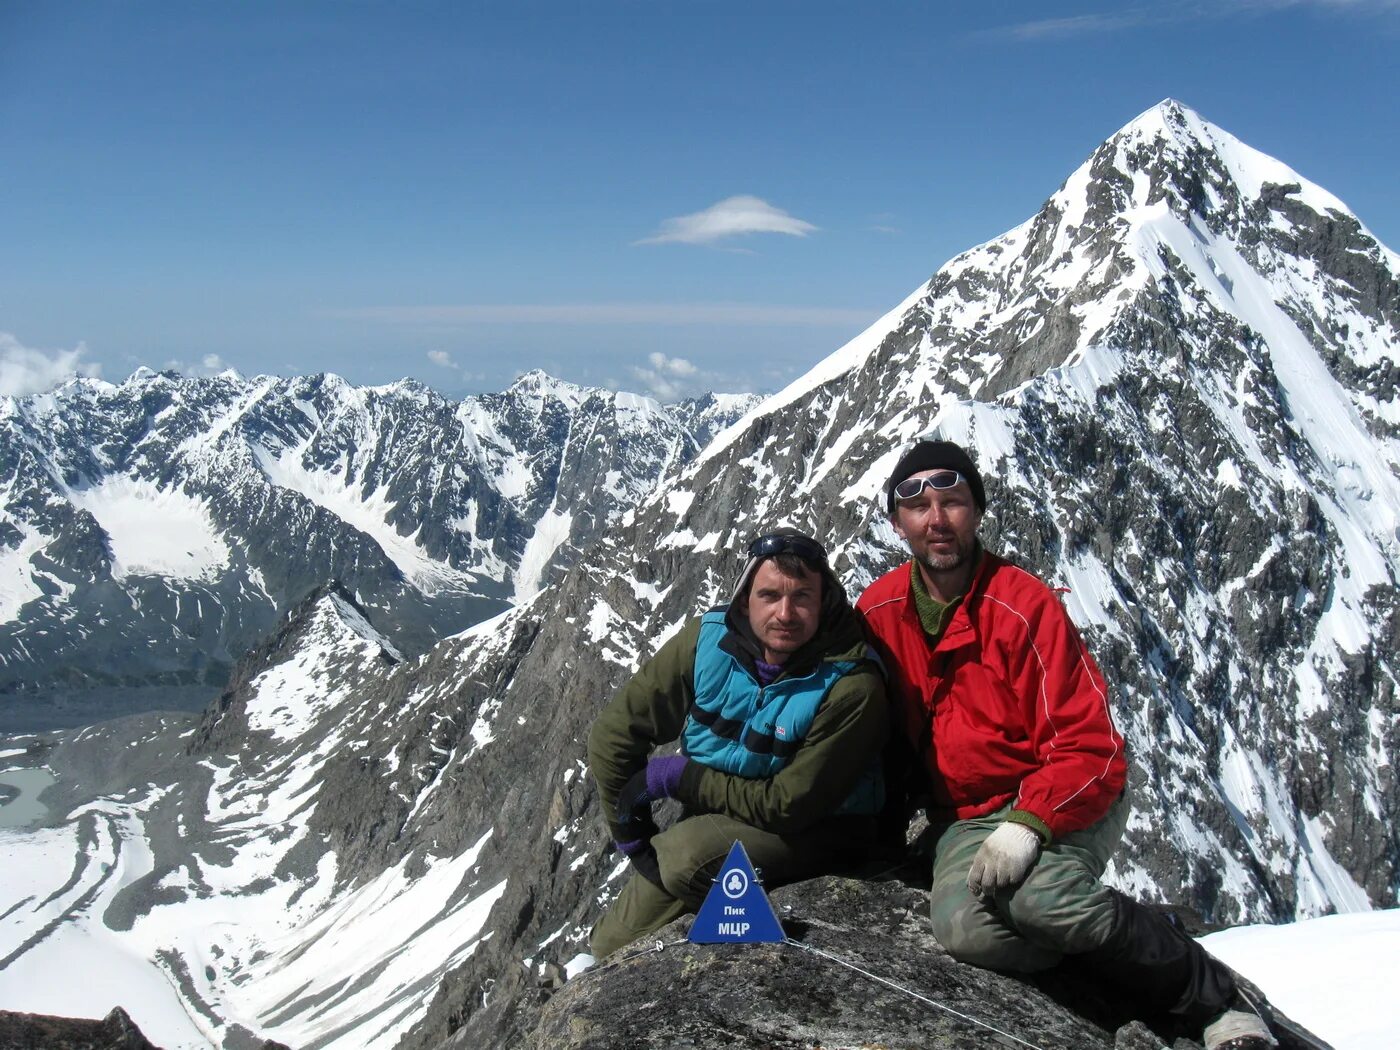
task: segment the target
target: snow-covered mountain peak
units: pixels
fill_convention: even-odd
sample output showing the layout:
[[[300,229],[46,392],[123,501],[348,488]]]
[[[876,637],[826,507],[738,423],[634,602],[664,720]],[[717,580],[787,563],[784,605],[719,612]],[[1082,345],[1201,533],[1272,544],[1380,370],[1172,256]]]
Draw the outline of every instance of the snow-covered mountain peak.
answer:
[[[572,408],[576,408],[593,391],[588,388],[554,377],[540,369],[532,369],[519,376],[507,389],[506,393],[518,395],[557,400]]]
[[[1321,214],[1331,210],[1349,214],[1350,209],[1330,192],[1307,179],[1282,162],[1250,146],[1174,99],[1167,99],[1136,117],[1104,144],[1116,152],[1119,170],[1130,173],[1168,166],[1197,175],[1207,173],[1232,183],[1245,203],[1257,201],[1269,185],[1277,188],[1276,192],[1294,196]],[[1220,205],[1220,201],[1204,201],[1198,199],[1181,201],[1185,206]],[[1136,207],[1146,206],[1151,200],[1133,200]]]
[[[347,591],[334,584],[318,595],[306,616],[306,635],[323,643],[331,650],[343,650],[346,646],[357,647],[367,646],[396,662],[402,660],[402,655],[387,637],[370,624],[365,612]]]
[[[726,413],[716,408],[699,421],[642,396],[578,386],[534,370],[505,392],[452,401],[413,380],[362,388],[331,372],[297,377],[190,377],[142,369],[116,386],[81,377],[44,394],[3,402],[0,424],[0,684],[24,680],[34,690],[55,674],[86,689],[110,675],[216,686],[236,655],[274,628],[280,614],[325,580],[342,579],[405,651],[417,651],[534,591],[618,519],[667,471],[690,459]]]
[[[326,735],[326,726],[317,726],[325,715],[343,719],[347,713],[340,707],[345,699],[342,683],[359,669],[361,673],[377,664],[392,665],[401,661],[402,655],[369,621],[365,613],[344,589],[334,584],[312,596],[290,615],[288,621],[264,656],[266,667],[253,679],[241,713],[249,730],[269,733],[283,744],[316,731],[317,747]]]

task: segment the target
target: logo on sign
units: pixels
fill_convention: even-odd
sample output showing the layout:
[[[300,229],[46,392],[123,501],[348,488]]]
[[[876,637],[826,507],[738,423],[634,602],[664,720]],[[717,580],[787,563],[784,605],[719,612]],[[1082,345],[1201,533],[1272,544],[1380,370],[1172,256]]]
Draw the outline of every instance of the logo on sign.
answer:
[[[722,884],[725,895],[732,899],[742,898],[748,890],[749,882],[746,874],[741,868],[733,868],[725,872],[722,880]]]

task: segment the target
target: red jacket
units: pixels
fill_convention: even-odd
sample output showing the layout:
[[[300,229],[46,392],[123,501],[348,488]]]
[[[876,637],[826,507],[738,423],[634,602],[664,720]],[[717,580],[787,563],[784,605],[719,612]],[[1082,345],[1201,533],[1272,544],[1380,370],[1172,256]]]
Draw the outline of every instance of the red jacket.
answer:
[[[909,739],[923,756],[932,780],[934,804],[962,819],[990,813],[1014,798],[1016,807],[1043,821],[1055,838],[1099,821],[1122,792],[1127,772],[1123,740],[1113,723],[1104,680],[1057,595],[1035,577],[999,557],[983,551],[973,582],[936,646],[931,648],[915,608],[909,562],[872,582],[858,602],[889,673],[891,691]]]

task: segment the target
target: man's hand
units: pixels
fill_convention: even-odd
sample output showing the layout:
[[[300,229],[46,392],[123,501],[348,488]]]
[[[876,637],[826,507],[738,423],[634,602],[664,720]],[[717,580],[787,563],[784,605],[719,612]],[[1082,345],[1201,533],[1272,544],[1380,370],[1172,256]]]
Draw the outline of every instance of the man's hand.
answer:
[[[1022,824],[1008,821],[1000,824],[986,839],[972,861],[967,880],[968,889],[977,897],[987,896],[1020,883],[1025,877],[1037,858],[1041,842],[1040,836],[1032,829]]]
[[[650,808],[653,801],[677,796],[682,774],[688,762],[687,758],[681,754],[652,758],[646,766],[633,775],[624,785],[617,798],[616,805],[618,823],[631,832],[634,824],[639,826],[636,832],[628,838],[643,838],[640,826],[651,825],[651,834],[655,834],[655,826],[651,823]]]
[[[635,870],[654,884],[663,889],[658,859],[655,851],[648,838],[615,843],[619,851],[628,857]]]

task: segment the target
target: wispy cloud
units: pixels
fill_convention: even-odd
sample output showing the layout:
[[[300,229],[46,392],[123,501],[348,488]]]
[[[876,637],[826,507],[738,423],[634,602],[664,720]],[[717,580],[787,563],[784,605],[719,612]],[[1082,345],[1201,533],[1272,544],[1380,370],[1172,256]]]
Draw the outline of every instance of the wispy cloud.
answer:
[[[881,212],[870,215],[868,219],[871,224],[866,228],[870,231],[890,235],[902,234],[903,230],[895,224],[897,217],[893,212]]]
[[[1174,19],[1170,11],[1139,9],[1116,13],[1094,14],[1037,20],[1021,23],[990,31],[991,35],[1001,35],[1023,41],[1058,39],[1115,32],[1139,27],[1156,22]],[[1185,12],[1179,12],[1179,17],[1185,17]]]
[[[406,306],[373,306],[331,311],[326,315],[339,319],[395,325],[450,328],[484,324],[633,325],[760,325],[842,327],[871,321],[881,313],[878,309],[727,303],[576,303],[572,304],[473,304]]]
[[[664,402],[673,401],[702,392],[705,385],[698,369],[687,359],[680,357],[669,357],[659,352],[653,352],[648,355],[646,366],[633,366],[630,370],[633,376],[651,395]]]
[[[427,351],[427,358],[434,364],[447,369],[457,370],[461,368],[454,360],[450,354],[444,351],[438,350]]]
[[[1400,12],[1400,0],[1232,0],[1232,4],[1242,9],[1273,9],[1315,7],[1333,10],[1349,10],[1368,13]]]
[[[12,333],[0,332],[0,396],[21,397],[44,392],[75,375],[96,376],[101,372],[99,363],[83,360],[88,350],[83,342],[71,350],[46,351],[23,346]]]
[[[167,370],[173,370],[187,376],[204,377],[213,377],[230,370],[237,371],[218,354],[205,354],[196,364],[173,359],[166,362],[162,367]]]
[[[977,37],[1025,42],[1047,41],[1113,33],[1160,25],[1199,21],[1216,21],[1234,16],[1263,14],[1292,9],[1316,8],[1333,12],[1348,11],[1360,14],[1378,14],[1400,12],[1400,0],[1220,0],[1210,3],[1192,2],[1164,2],[1156,6],[1131,8],[1120,11],[1034,20],[976,32]]]
[[[818,230],[817,226],[795,217],[755,196],[741,195],[727,198],[701,211],[663,220],[657,232],[633,243],[639,245],[674,243],[701,245],[711,245],[731,238],[758,233],[773,233],[802,237]]]

